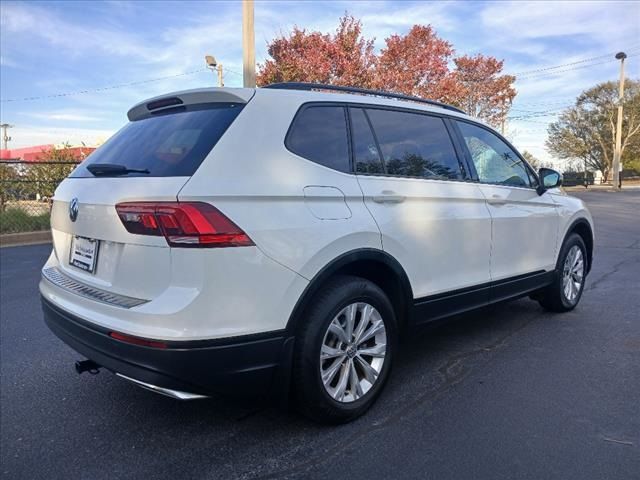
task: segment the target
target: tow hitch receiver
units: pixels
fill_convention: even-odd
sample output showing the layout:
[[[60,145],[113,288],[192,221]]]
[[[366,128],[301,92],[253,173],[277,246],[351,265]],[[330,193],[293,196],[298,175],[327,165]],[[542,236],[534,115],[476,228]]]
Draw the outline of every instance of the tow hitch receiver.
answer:
[[[86,360],[82,361],[75,361],[75,369],[78,374],[81,374],[86,371],[93,375],[98,374],[101,366],[91,360]]]

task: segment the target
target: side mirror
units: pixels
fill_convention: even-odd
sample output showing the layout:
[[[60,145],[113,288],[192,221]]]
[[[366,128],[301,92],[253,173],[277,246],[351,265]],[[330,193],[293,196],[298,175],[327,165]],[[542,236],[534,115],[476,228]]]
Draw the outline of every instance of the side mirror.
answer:
[[[546,168],[540,168],[538,173],[540,182],[540,184],[537,189],[538,194],[541,195],[547,190],[549,189],[558,187],[562,185],[562,175],[558,172],[552,169]]]

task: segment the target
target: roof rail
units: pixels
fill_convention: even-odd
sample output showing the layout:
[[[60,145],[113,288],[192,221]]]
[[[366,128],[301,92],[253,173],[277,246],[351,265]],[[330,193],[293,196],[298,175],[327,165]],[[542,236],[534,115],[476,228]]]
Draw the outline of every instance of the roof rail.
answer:
[[[325,90],[349,93],[354,93],[368,95],[405,100],[427,104],[439,107],[460,113],[465,114],[464,111],[456,107],[436,101],[422,98],[414,96],[363,88],[315,83],[297,82],[283,82],[281,83],[275,83],[267,85],[263,88],[277,89],[298,90],[310,91],[313,90]]]

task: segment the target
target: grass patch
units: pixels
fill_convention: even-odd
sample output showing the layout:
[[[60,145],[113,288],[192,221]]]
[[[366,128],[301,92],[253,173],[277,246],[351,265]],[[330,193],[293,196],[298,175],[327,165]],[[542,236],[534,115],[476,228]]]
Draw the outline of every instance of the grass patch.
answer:
[[[37,215],[30,215],[22,209],[10,208],[5,211],[0,213],[0,233],[13,233],[50,230],[50,215],[48,212]]]

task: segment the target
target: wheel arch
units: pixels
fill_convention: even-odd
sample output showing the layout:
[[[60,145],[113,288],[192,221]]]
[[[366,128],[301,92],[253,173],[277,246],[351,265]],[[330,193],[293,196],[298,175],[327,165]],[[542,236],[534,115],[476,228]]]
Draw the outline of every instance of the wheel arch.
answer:
[[[307,286],[298,300],[289,318],[286,328],[288,332],[294,333],[306,309],[311,305],[313,297],[326,282],[337,275],[345,274],[358,276],[371,281],[380,287],[389,298],[393,306],[400,329],[406,325],[413,299],[412,289],[407,275],[400,263],[393,257],[384,251],[372,248],[364,248],[355,250],[345,253],[334,259],[326,265],[315,275]]]

